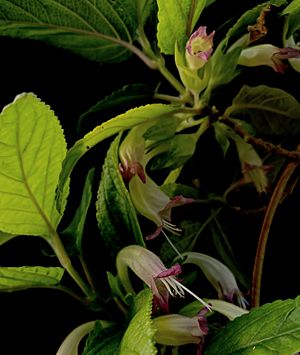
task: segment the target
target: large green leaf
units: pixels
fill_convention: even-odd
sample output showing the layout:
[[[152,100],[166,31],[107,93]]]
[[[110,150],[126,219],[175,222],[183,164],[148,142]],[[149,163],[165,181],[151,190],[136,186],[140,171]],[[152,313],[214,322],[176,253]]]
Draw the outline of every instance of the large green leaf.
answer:
[[[66,144],[60,124],[52,111],[34,95],[29,93],[17,96],[13,103],[5,107],[0,116],[0,230],[7,233],[16,234],[34,235],[48,237],[57,226],[61,217],[56,208],[56,190],[62,166],[62,162],[66,154]],[[63,188],[66,192],[68,181]],[[61,195],[66,199],[66,193]]]
[[[136,31],[139,20],[144,22],[149,13],[149,6],[146,6],[149,1],[143,1],[144,7],[144,12],[143,17],[139,19],[137,1],[127,0],[100,0],[96,1],[92,0],[79,0],[75,1],[67,0],[31,0],[29,1],[17,0],[0,1],[0,35],[6,35],[17,37],[42,40],[50,44],[67,49],[92,60],[103,62],[115,62],[120,61],[128,57],[129,52],[124,46],[120,45],[122,40],[126,46],[126,43],[132,43],[136,36]]]
[[[64,162],[59,187],[59,195],[65,191],[70,175],[78,160],[94,146],[105,139],[125,130],[129,129],[137,125],[147,121],[152,121],[169,117],[179,111],[178,107],[170,105],[160,104],[153,104],[139,107],[130,110],[109,120],[98,126],[92,131],[85,135],[82,139],[78,140],[68,152]]]
[[[114,250],[119,250],[123,247],[133,242],[133,238],[135,238],[136,243],[144,246],[143,236],[140,229],[136,211],[131,201],[129,193],[126,188],[119,170],[119,160],[118,149],[121,136],[119,135],[113,142],[108,152],[103,166],[103,170],[98,192],[97,207],[97,218],[102,237],[108,246]]]
[[[150,289],[145,289],[138,294],[135,301],[136,305],[136,312],[129,325],[123,337],[120,347],[119,355],[138,355],[142,354],[153,355],[157,353],[157,350],[154,345],[155,341],[154,340],[155,330],[151,319],[152,309],[152,301],[153,295]]]
[[[254,309],[247,314],[237,318],[226,326],[216,337],[211,340],[210,344],[204,354],[207,355],[213,355],[217,354],[228,355],[240,354],[245,355],[250,354],[279,355],[292,355],[300,351],[300,295],[294,300],[279,300],[270,304],[266,304],[261,307]]]
[[[174,54],[176,40],[181,48],[184,46],[194,27],[200,15],[206,4],[206,0],[157,0],[159,10],[158,15],[158,19],[159,21],[157,30],[158,30],[157,34],[158,44],[162,53],[167,54]]]
[[[11,291],[24,289],[32,287],[44,287],[57,285],[60,282],[64,272],[64,269],[60,267],[44,267],[38,266],[34,267],[28,266],[22,267],[0,267],[0,291]]]
[[[225,110],[225,115],[230,116],[241,116],[244,118],[250,118],[252,123],[257,131],[258,132],[263,134],[278,135],[299,134],[300,130],[300,105],[293,96],[281,89],[269,87],[265,85],[261,85],[256,87],[243,86],[238,95],[234,99],[232,105]]]

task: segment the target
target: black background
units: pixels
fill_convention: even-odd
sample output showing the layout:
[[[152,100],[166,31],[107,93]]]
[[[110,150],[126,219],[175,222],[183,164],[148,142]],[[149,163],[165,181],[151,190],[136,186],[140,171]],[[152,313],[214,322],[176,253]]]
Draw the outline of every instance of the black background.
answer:
[[[52,108],[61,122],[69,147],[86,132],[77,132],[76,127],[80,115],[102,98],[129,83],[148,83],[153,89],[162,79],[157,73],[147,69],[141,61],[134,57],[121,65],[109,64],[102,65],[85,59],[59,48],[55,48],[41,42],[0,37],[1,56],[0,61],[0,108],[12,102],[15,96],[23,92],[33,92]],[[36,289],[31,290],[0,294],[0,353],[4,355],[30,354],[35,355],[53,355],[66,335],[77,325],[94,318],[94,314],[83,307],[79,302],[56,290]],[[292,196],[288,197],[279,208],[271,232],[263,278],[262,302],[269,302],[279,298],[296,297],[300,292],[298,272],[299,207],[299,190],[297,186]],[[50,258],[41,253],[40,248],[44,243],[38,238],[30,237],[20,237],[0,247],[0,266],[47,265],[57,265],[56,259]],[[242,217],[237,214],[233,216],[233,233],[240,252],[238,258],[247,272],[251,268],[258,236],[263,216],[255,217]],[[260,71],[251,72],[240,79],[246,82],[261,82],[264,78],[271,83],[285,88],[292,92],[296,92],[298,88],[289,86],[291,82],[300,82],[294,77],[300,74],[288,70],[286,77],[276,76],[269,69]],[[202,163],[207,169],[205,173],[200,169],[204,181],[216,181],[216,175],[226,174],[226,166],[221,166],[219,171],[212,159],[213,153],[208,153]],[[110,117],[102,117],[103,122]],[[221,13],[216,14],[221,18]]]

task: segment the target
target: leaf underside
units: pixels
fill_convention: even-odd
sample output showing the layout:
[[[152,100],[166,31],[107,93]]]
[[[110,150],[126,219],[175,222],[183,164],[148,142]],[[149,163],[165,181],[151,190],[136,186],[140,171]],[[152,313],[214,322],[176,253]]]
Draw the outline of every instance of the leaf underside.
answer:
[[[131,43],[135,36],[135,31],[137,27],[136,3],[128,0],[118,1],[100,0],[101,1],[84,0],[79,0],[75,1],[65,0],[33,0],[27,1],[17,0],[11,1],[0,1],[0,35],[41,40],[53,45],[66,49],[92,60],[102,62],[118,62],[127,58],[130,53],[127,49],[119,44],[117,40],[121,40]]]

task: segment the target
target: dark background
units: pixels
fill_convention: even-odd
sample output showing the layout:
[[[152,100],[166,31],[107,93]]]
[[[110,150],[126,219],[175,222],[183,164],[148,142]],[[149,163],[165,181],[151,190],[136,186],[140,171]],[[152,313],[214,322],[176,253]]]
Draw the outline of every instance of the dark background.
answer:
[[[69,147],[86,132],[78,132],[76,127],[80,115],[105,96],[127,84],[144,82],[154,89],[161,79],[161,75],[146,68],[141,61],[133,57],[121,65],[108,64],[102,65],[85,59],[64,50],[52,47],[40,42],[0,37],[1,56],[0,61],[0,110],[22,92],[33,92],[52,108],[61,122]],[[4,355],[28,354],[35,355],[53,355],[66,335],[78,325],[95,317],[93,313],[85,309],[79,302],[56,290],[36,289],[31,290],[0,294],[0,353]],[[299,258],[298,254],[299,224],[299,189],[298,184],[292,195],[286,199],[279,209],[271,231],[263,278],[262,302],[269,302],[279,298],[296,297],[300,292],[298,272]],[[57,265],[57,261],[41,252],[42,241],[38,238],[30,237],[19,237],[0,247],[0,266],[42,265],[47,266]],[[262,221],[262,215],[255,216],[232,213],[227,218],[232,218],[231,231],[236,247],[239,251],[237,258],[250,277],[256,243]],[[202,154],[196,169],[202,180],[212,185],[228,172],[226,164],[213,160],[220,155],[206,148],[206,154]],[[300,75],[289,70],[285,77],[277,76],[269,69],[258,70],[251,72],[238,79],[246,83],[265,81],[295,93],[298,89],[288,83],[295,82],[295,76]],[[222,8],[212,20],[211,26],[222,16]],[[247,194],[241,197],[246,205],[251,198]],[[80,187],[84,177],[77,172]],[[211,140],[206,136],[207,141],[201,143],[204,148]],[[101,117],[98,123],[106,120],[111,117]],[[97,237],[97,230],[90,230]],[[105,262],[98,259],[99,266]],[[225,97],[231,94],[226,91]]]

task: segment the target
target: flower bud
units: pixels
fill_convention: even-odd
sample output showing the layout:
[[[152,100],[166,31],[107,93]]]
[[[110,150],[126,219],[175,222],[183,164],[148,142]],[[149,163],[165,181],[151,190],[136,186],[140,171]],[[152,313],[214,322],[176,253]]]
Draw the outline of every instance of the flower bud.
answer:
[[[192,34],[189,39],[186,46],[186,59],[188,66],[192,69],[199,69],[203,67],[206,63],[211,55],[213,48],[213,39],[215,32],[214,31],[207,35],[206,30],[206,26],[200,26],[199,29]]]

